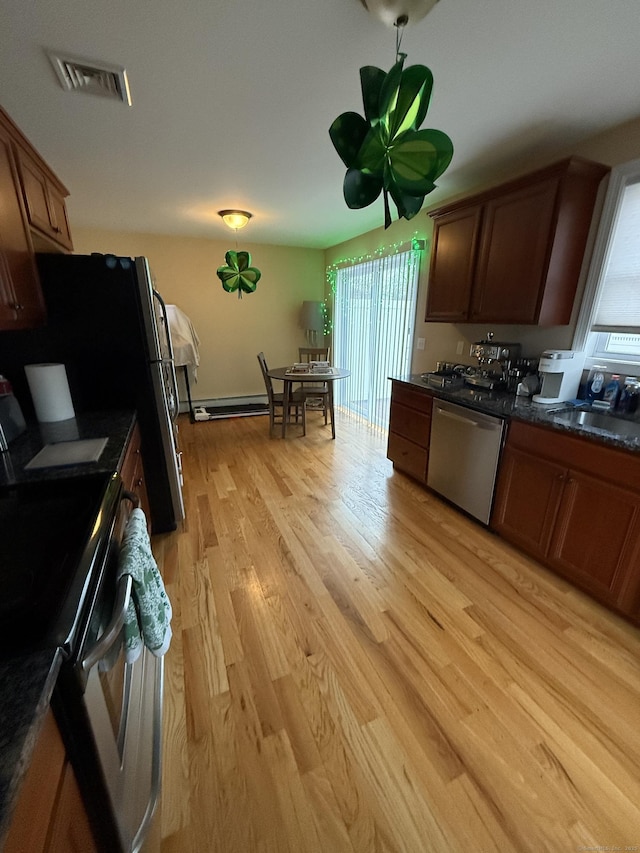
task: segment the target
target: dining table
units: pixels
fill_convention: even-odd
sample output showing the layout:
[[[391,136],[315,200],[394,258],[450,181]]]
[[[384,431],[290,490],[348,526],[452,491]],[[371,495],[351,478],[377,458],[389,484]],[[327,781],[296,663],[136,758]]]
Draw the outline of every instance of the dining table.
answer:
[[[291,365],[273,368],[267,371],[269,377],[283,382],[283,403],[282,438],[286,438],[286,429],[289,418],[289,402],[293,383],[300,383],[313,382],[317,384],[322,383],[327,383],[330,420],[331,425],[332,439],[335,439],[334,397],[333,390],[333,385],[335,381],[346,378],[351,375],[351,371],[345,368],[333,367],[324,368],[320,370],[314,369],[307,372],[302,372],[293,369]]]

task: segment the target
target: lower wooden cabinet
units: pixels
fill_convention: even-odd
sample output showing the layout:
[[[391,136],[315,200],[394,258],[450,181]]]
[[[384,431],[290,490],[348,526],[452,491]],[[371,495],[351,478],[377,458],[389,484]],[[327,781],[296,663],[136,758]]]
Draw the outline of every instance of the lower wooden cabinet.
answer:
[[[640,620],[640,457],[583,439],[564,435],[559,432],[512,421],[501,463],[491,528],[607,605],[636,620]]]
[[[394,466],[418,480],[426,482],[431,421],[432,396],[425,391],[411,388],[408,384],[392,379],[392,389],[387,456],[393,462]]]
[[[3,853],[97,853],[97,848],[72,767],[66,757],[65,750],[53,713],[49,709],[19,794],[12,821],[3,848]]]
[[[138,424],[136,424],[127,448],[120,472],[124,487],[138,498],[140,506],[143,510],[150,526],[150,512],[143,467],[140,430]]]

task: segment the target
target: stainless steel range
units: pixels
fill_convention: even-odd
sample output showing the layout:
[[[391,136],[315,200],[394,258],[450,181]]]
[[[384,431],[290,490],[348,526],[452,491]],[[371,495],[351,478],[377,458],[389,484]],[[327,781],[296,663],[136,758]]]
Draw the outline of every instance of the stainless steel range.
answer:
[[[162,678],[164,661],[146,652],[133,664],[124,661],[122,624],[131,589],[131,577],[118,578],[118,559],[122,532],[135,496],[125,492],[118,474],[108,477],[100,475],[21,484],[0,491],[0,566],[0,651],[8,658],[43,649],[60,648],[63,661],[52,699],[52,707],[80,785],[99,849],[113,853],[133,853],[141,848],[158,800],[161,766]]]

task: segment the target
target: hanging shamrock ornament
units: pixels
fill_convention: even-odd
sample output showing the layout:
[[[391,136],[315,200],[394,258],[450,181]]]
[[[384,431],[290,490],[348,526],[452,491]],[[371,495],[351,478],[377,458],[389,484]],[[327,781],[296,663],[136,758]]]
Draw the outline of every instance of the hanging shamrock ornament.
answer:
[[[238,290],[238,297],[242,299],[242,293],[254,293],[262,272],[255,267],[251,267],[251,254],[246,251],[236,251],[230,250],[225,255],[226,266],[220,266],[217,270],[217,274],[225,291],[232,293]]]
[[[400,218],[411,219],[419,212],[426,195],[435,188],[435,180],[446,170],[453,156],[453,146],[449,137],[439,130],[418,128],[426,116],[433,84],[433,75],[427,67],[419,65],[402,68],[407,55],[397,52],[397,61],[388,73],[374,66],[362,67],[360,72],[365,118],[354,112],[345,112],[334,121],[329,131],[334,146],[347,168],[343,186],[344,197],[348,208],[357,209],[371,205],[383,192],[386,229],[391,223],[389,195],[395,204]]]

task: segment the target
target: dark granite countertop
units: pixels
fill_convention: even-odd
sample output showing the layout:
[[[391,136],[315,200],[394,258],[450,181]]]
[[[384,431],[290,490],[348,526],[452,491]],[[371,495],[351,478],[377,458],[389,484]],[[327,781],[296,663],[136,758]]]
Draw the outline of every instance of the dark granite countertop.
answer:
[[[48,424],[28,423],[27,430],[10,443],[9,450],[0,454],[0,488],[26,483],[48,482],[103,473],[108,474],[118,469],[135,420],[134,412],[126,410],[93,412],[82,414],[71,420]],[[46,445],[68,440],[102,438],[107,437],[108,441],[97,462],[29,470],[25,470],[25,465]]]
[[[619,449],[640,453],[640,423],[639,419],[621,418],[609,415],[605,416],[613,431],[606,430],[592,426],[561,421],[558,417],[559,410],[572,408],[570,404],[561,403],[549,405],[535,403],[529,398],[502,391],[487,391],[469,386],[464,386],[454,389],[438,389],[426,384],[421,378],[420,373],[392,378],[421,389],[440,399],[446,400],[468,408],[505,419],[515,419],[561,431]],[[621,435],[614,432],[622,420],[633,425],[632,434]]]
[[[135,423],[135,412],[129,410],[95,412],[79,415],[71,421],[45,425],[29,423],[26,431],[12,442],[8,451],[0,454],[0,491],[28,484],[47,483],[103,474],[109,475],[120,468],[129,438]],[[0,847],[9,825],[16,797],[47,711],[62,661],[62,654],[58,648],[49,648],[28,654],[4,659],[0,649]],[[108,441],[97,462],[30,470],[23,468],[45,444],[74,439],[102,438],[107,437]]]

